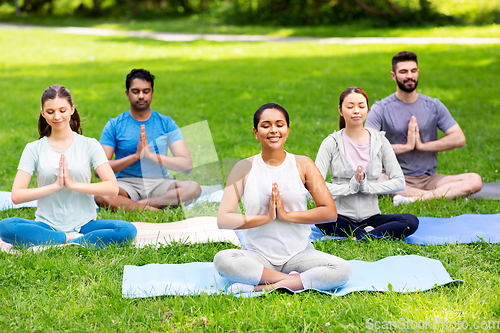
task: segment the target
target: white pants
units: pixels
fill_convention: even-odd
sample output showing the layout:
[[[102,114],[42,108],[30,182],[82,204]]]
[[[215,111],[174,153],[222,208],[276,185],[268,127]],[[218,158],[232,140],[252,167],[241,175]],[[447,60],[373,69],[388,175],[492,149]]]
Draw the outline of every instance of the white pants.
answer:
[[[217,253],[214,258],[214,266],[221,276],[225,277],[233,283],[236,282],[254,285],[258,285],[261,280],[264,267],[288,274],[293,271],[299,272],[304,289],[309,289],[328,290],[335,289],[345,284],[349,279],[352,273],[352,268],[349,262],[343,259],[314,249],[313,245],[309,244],[308,248],[298,253],[289,259],[285,264],[277,266],[272,264],[261,254],[254,251],[233,249],[224,250]]]

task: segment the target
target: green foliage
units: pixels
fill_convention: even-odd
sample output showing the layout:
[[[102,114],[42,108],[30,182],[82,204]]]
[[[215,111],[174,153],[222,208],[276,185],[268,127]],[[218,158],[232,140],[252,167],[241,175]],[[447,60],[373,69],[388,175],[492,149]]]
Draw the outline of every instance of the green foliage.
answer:
[[[110,0],[19,0],[20,12],[24,15],[75,15],[85,17],[101,17],[158,18],[169,19],[194,16],[201,14],[211,20],[218,20],[236,25],[249,24],[289,26],[299,26],[338,25],[361,20],[366,21],[373,27],[412,26],[462,24],[485,24],[500,23],[500,0],[356,0],[198,0],[128,0],[124,1]],[[0,0],[0,14],[14,14],[14,0]]]

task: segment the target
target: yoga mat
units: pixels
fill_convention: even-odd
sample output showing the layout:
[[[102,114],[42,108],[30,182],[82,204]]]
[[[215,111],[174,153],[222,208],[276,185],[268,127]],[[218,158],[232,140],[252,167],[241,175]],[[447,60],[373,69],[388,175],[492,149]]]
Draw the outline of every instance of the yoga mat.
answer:
[[[473,197],[475,199],[489,199],[500,200],[500,182],[492,182],[490,183],[484,183],[482,189],[474,194]]]
[[[224,193],[223,188],[221,184],[216,184],[218,185],[202,185],[200,186],[202,190],[202,191],[199,198],[194,202],[186,206],[187,209],[191,208],[197,204],[204,202],[220,202]]]
[[[215,242],[229,242],[239,246],[239,241],[233,230],[222,230],[218,228],[216,217],[196,217],[177,222],[165,223],[155,223],[133,222],[138,231],[134,244],[138,247],[142,247],[148,245],[153,245],[168,244],[172,242],[200,243]],[[7,252],[16,252],[12,245],[4,242],[0,240],[0,250]],[[47,248],[43,247],[40,250]]]
[[[456,243],[461,244],[484,241],[490,243],[500,243],[500,214],[491,214],[487,215],[473,214],[466,214],[448,218],[424,217],[419,217],[419,226],[415,233],[402,240],[408,243],[424,245],[438,245]],[[317,240],[339,239],[340,237],[324,236],[316,226],[311,226],[312,231],[310,237],[312,241]]]
[[[334,290],[316,290],[329,295],[342,296],[356,291],[401,292],[413,292],[429,290],[437,286],[461,280],[453,280],[445,269],[440,261],[415,255],[388,257],[375,262],[367,262],[355,260],[350,261],[353,267],[353,274],[350,280],[341,288]],[[150,264],[142,266],[125,265],[122,286],[122,297],[129,298],[141,298],[168,295],[195,295],[203,293],[212,294],[225,294],[230,282],[218,274],[212,263],[204,262],[196,262],[185,264]],[[260,295],[263,293],[252,292],[240,295],[244,297],[251,297]],[[288,288],[277,288],[288,290]]]
[[[203,243],[212,242],[229,242],[239,246],[239,241],[234,231],[226,229],[219,229],[217,225],[217,217],[196,217],[177,222],[165,223],[157,223],[131,222],[136,226],[138,233],[134,244],[139,247],[150,244],[168,244],[172,242]]]

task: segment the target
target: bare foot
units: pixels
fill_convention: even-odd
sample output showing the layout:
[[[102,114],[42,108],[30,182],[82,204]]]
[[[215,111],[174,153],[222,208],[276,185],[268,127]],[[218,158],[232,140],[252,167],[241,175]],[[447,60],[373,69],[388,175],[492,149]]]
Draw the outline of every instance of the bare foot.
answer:
[[[84,235],[76,232],[68,232],[70,233],[65,233],[66,237],[66,243],[73,239],[79,238],[80,237]]]
[[[157,211],[162,210],[160,209],[155,207],[150,204],[147,199],[145,199],[137,201],[137,205],[138,203],[140,206],[139,208],[144,210],[148,210]]]

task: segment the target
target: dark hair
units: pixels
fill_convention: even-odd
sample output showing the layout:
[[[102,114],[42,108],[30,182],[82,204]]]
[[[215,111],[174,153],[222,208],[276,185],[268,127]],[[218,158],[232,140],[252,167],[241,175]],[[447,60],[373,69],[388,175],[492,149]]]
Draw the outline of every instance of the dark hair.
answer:
[[[408,51],[399,51],[392,59],[392,71],[396,73],[396,65],[400,62],[414,61],[418,66],[418,63],[417,56],[414,52]]]
[[[132,69],[130,73],[126,76],[126,90],[128,91],[130,88],[131,82],[135,79],[141,79],[146,81],[150,83],[153,90],[154,86],[154,81],[155,77],[147,70],[140,68],[142,69]]]
[[[352,93],[357,93],[362,95],[365,97],[368,108],[368,112],[370,108],[369,105],[369,100],[367,95],[365,91],[362,89],[358,87],[354,86],[355,87],[350,87],[345,89],[341,94],[339,100],[339,108],[342,109],[342,104],[346,97]],[[345,120],[343,116],[339,114],[339,129],[341,129],[345,128]]]
[[[288,127],[290,126],[289,123],[289,117],[288,113],[283,107],[278,104],[274,103],[267,103],[258,108],[258,109],[254,114],[253,121],[254,119],[254,128],[257,129],[260,119],[261,115],[265,110],[270,109],[275,109],[281,112],[284,116]]]
[[[58,98],[64,98],[69,102],[70,106],[75,108],[75,110],[71,117],[70,122],[70,126],[73,131],[82,134],[81,122],[80,117],[73,102],[72,97],[70,91],[63,86],[55,84],[47,88],[43,93],[41,97],[41,106],[43,110],[44,105],[47,100],[52,100]],[[39,139],[45,136],[50,136],[51,132],[51,128],[44,117],[40,114],[38,125],[39,136],[40,135]]]

